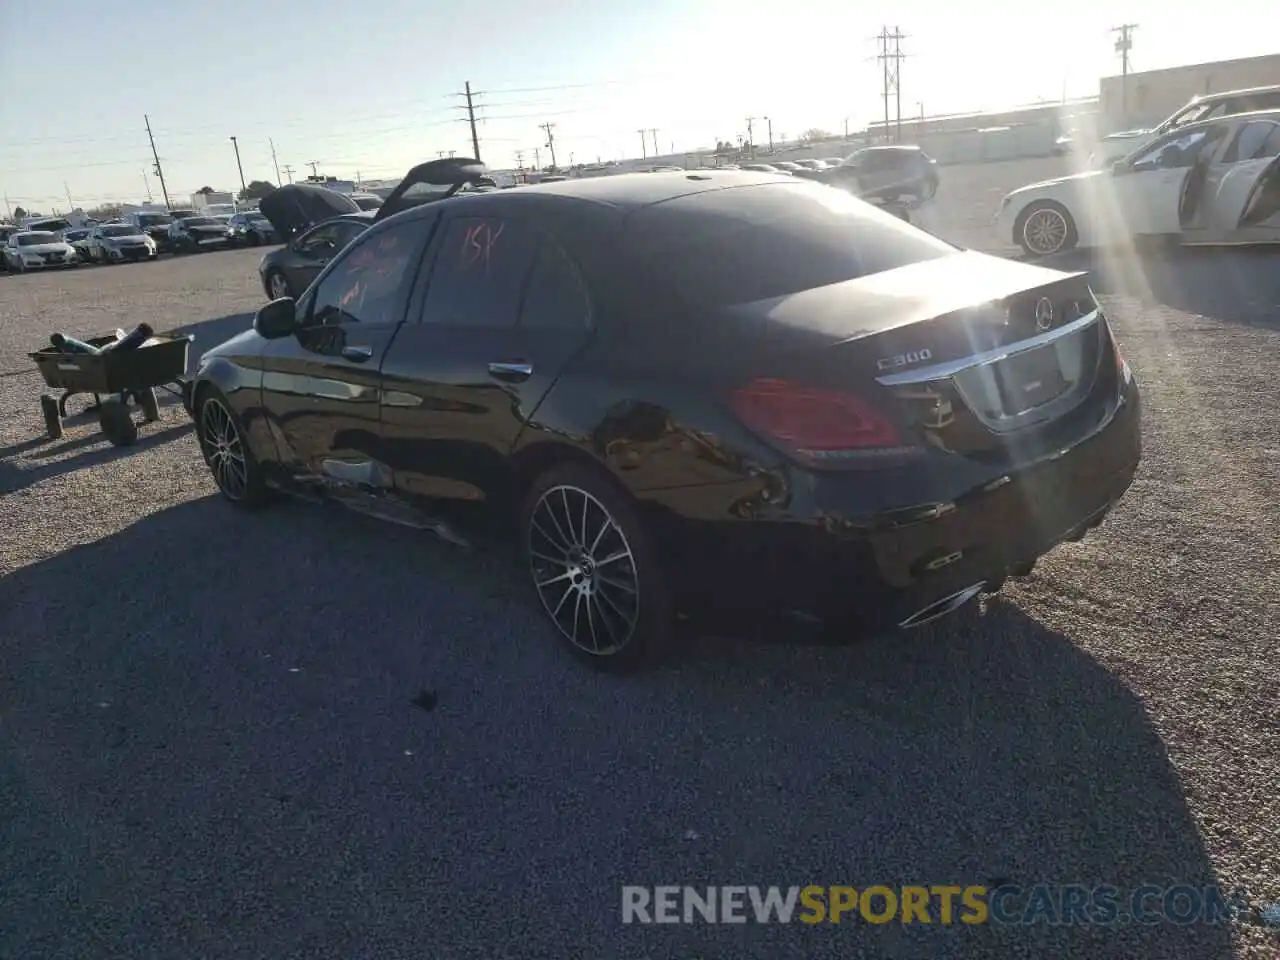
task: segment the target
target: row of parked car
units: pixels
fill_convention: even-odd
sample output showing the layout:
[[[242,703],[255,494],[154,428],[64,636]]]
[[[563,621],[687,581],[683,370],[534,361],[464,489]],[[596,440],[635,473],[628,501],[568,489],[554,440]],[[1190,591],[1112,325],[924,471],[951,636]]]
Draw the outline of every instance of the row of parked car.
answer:
[[[227,215],[201,215],[193,211],[178,210],[168,214],[140,213],[88,227],[69,228],[59,231],[0,226],[0,264],[4,269],[18,272],[79,266],[85,264],[111,264],[154,259],[163,253],[192,253],[243,246],[255,246],[277,242],[277,233],[270,221],[256,210]]]

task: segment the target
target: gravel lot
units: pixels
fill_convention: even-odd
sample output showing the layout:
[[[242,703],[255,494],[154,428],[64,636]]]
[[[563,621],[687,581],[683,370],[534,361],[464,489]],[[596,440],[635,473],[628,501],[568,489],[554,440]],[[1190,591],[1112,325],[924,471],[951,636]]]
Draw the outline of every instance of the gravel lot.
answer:
[[[280,958],[1003,957],[1167,958],[1277,957],[1280,937],[1258,914],[1280,898],[1280,669],[1275,655],[1280,609],[1280,434],[1280,272],[1276,253],[1194,251],[1069,258],[1067,266],[1092,270],[1145,395],[1145,463],[1127,499],[1089,540],[1061,548],[979,614],[901,637],[836,646],[700,637],[680,662],[633,680],[594,676],[560,654],[501,550],[463,551],[430,537],[324,507],[293,503],[247,518],[218,501],[180,407],[171,405],[131,451],[113,450],[83,418],[58,442],[43,441],[37,398],[43,385],[25,356],[56,329],[81,337],[146,320],[159,329],[190,327],[201,350],[246,325],[261,300],[253,250],[43,276],[0,276],[0,957]],[[1240,889],[1253,908],[1230,926],[1127,925],[1120,927],[622,926],[621,884],[999,883],[1214,884]],[[963,244],[1007,253],[989,222],[1002,192],[1058,169],[1046,161],[947,168],[932,225]]]

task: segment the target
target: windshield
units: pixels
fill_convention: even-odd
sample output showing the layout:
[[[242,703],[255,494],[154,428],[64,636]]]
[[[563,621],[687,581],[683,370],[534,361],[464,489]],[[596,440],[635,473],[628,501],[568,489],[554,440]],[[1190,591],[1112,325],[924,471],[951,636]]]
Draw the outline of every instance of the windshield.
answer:
[[[183,222],[185,226],[203,226],[218,225],[219,221],[211,217],[194,217],[190,218],[186,218]]]
[[[1194,122],[1207,117],[1215,105],[1210,103],[1192,105],[1177,113],[1158,128],[1156,133],[1163,133]]]
[[[103,227],[101,231],[103,236],[108,237],[115,237],[132,236],[137,235],[137,229],[128,225],[115,225],[111,226]]]
[[[141,226],[149,226],[166,225],[172,222],[169,216],[161,214],[144,214],[138,216],[138,221]]]
[[[711,191],[686,196],[649,207],[633,215],[632,238],[660,282],[670,281],[688,303],[701,306],[726,306],[774,298],[870,275],[959,252],[957,248],[845,193],[803,182]]]
[[[51,232],[33,232],[20,235],[17,238],[17,245],[34,245],[55,243],[59,242],[58,236]]]
[[[374,197],[357,197],[352,199],[362,211],[374,210],[382,206],[382,199]]]
[[[40,231],[60,231],[68,229],[72,226],[67,220],[49,220],[31,224],[29,229]]]

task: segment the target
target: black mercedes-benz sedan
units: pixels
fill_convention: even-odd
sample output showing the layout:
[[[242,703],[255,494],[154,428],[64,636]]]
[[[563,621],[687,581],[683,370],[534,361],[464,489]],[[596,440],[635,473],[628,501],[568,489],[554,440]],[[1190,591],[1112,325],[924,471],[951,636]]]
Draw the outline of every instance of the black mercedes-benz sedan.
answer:
[[[412,172],[366,231],[338,253],[302,295],[265,304],[249,330],[204,354],[188,400],[205,459],[222,494],[236,505],[257,506],[275,489],[330,496],[389,519],[432,527],[450,501],[482,503],[516,525],[532,590],[571,651],[598,665],[631,666],[667,647],[674,614],[690,610],[784,612],[865,629],[923,624],[1028,571],[1041,555],[1097,525],[1131,485],[1141,452],[1138,388],[1085,277],[958,249],[842,191],[796,178],[734,171],[699,171],[584,179],[405,205]]]

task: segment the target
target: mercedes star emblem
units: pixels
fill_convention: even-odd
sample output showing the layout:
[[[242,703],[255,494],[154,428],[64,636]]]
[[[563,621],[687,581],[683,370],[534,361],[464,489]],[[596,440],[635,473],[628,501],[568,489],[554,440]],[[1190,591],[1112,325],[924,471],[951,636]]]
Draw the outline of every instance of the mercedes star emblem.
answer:
[[[1048,331],[1052,325],[1054,317],[1054,308],[1050,299],[1046,297],[1042,297],[1036,302],[1035,312],[1036,326],[1039,331]]]

